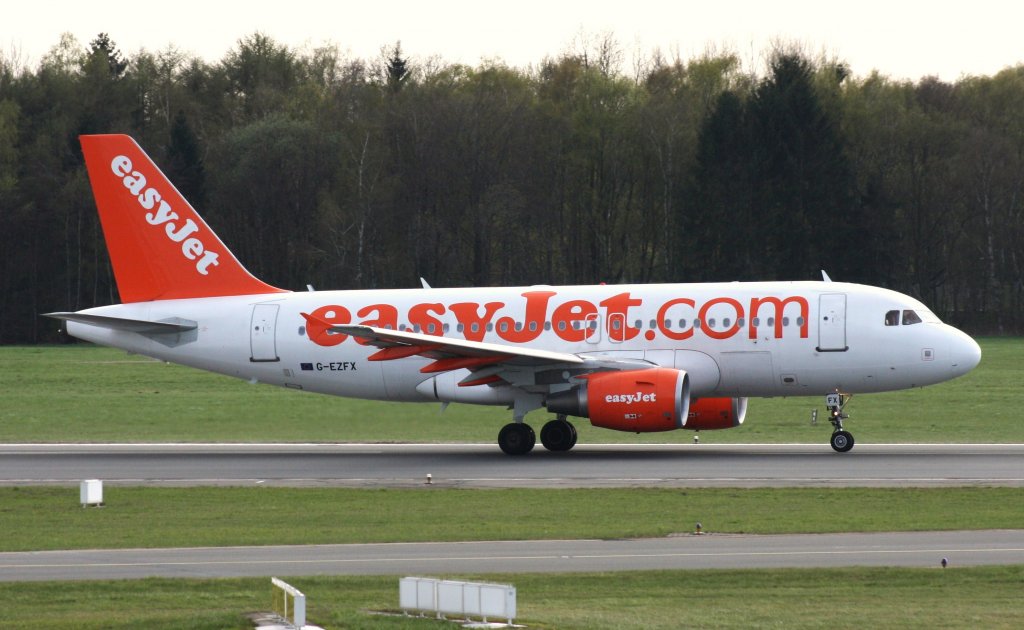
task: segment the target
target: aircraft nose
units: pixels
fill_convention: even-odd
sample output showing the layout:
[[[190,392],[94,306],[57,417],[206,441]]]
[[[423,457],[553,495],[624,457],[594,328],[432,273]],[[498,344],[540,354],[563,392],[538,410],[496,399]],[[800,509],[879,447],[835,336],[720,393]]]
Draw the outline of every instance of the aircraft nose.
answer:
[[[958,376],[968,373],[972,370],[980,363],[981,355],[981,351],[980,347],[974,339],[957,329],[952,329],[953,334],[951,336],[949,345],[953,371]]]

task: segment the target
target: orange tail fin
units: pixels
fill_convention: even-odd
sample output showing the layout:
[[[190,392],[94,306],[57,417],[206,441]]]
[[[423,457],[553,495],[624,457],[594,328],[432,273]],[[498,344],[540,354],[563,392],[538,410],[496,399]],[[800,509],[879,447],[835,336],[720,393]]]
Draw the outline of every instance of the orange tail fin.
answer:
[[[274,293],[284,291],[261,282],[247,271],[133,139],[125,135],[82,135],[80,140],[121,299],[125,303],[155,300]]]

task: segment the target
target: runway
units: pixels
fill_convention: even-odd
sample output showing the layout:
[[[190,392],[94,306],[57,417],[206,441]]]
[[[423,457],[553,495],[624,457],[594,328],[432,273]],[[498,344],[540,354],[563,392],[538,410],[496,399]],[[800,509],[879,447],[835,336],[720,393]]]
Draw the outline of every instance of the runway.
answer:
[[[852,486],[869,487],[931,486],[1024,486],[1024,444],[926,445],[884,445],[858,444],[851,453],[837,454],[826,445],[579,445],[570,453],[550,453],[541,448],[524,457],[506,457],[494,444],[151,444],[52,444],[30,445],[0,445],[0,485],[76,484],[83,479],[96,478],[119,485],[246,485],[380,487],[408,487],[422,485],[429,473],[434,485],[453,487],[736,487]]]
[[[876,566],[940,567],[941,558],[947,558],[952,568],[983,564],[1024,564],[1024,530],[992,530],[988,531],[752,536],[730,535],[684,536],[654,539],[377,544],[127,550],[107,550],[0,553],[0,581],[127,579],[150,577],[206,578],[281,575],[432,575],[470,573],[569,572],[674,569]]]

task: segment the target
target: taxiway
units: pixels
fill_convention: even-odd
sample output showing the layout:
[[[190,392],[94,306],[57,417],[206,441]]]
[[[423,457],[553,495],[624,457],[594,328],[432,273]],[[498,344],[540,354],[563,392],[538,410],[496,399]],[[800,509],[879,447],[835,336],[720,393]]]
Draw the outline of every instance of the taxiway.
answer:
[[[440,574],[608,571],[674,569],[871,566],[940,567],[941,558],[947,558],[952,567],[986,564],[1024,564],[1024,530],[990,530],[963,532],[923,532],[752,536],[732,535],[677,536],[653,539],[509,541],[202,548],[59,551],[0,553],[0,581],[119,579],[153,577],[206,578],[277,575]]]

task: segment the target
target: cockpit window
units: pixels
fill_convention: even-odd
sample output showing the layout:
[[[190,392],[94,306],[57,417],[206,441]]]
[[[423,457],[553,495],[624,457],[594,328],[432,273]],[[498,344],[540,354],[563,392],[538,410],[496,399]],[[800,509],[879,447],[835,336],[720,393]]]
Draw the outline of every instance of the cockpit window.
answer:
[[[895,326],[899,325],[900,317],[900,312],[897,310],[891,310],[886,313],[885,318],[885,326]]]
[[[904,310],[903,312],[902,325],[909,325],[922,323],[922,320],[915,311],[911,310]]]

